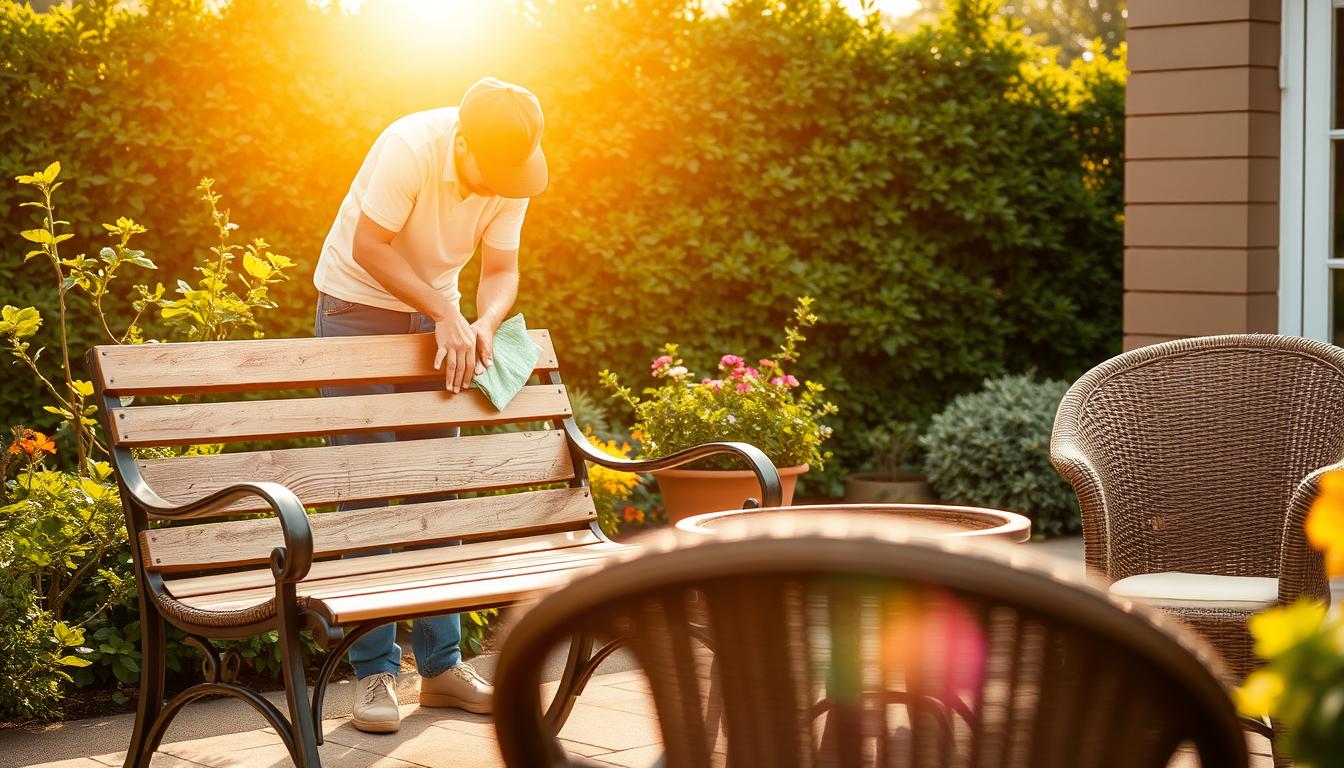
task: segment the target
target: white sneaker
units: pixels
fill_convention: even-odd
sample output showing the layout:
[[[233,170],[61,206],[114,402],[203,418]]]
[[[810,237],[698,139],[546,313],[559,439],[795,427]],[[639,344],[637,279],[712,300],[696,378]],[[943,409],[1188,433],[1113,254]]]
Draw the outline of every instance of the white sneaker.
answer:
[[[490,714],[492,710],[493,687],[486,681],[467,663],[460,663],[440,674],[433,677],[422,677],[420,691],[420,705],[427,707],[452,707],[479,714]]]
[[[396,679],[394,675],[384,672],[361,678],[356,682],[352,725],[359,730],[371,733],[389,733],[398,731],[400,726],[400,715],[396,692]]]

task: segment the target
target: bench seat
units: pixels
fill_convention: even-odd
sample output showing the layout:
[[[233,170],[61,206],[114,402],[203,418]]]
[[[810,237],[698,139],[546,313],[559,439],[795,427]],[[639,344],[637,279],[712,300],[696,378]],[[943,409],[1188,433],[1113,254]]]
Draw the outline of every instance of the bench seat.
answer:
[[[314,562],[307,577],[296,586],[300,607],[332,625],[346,625],[384,618],[390,620],[521,602],[560,586],[577,573],[591,568],[627,546],[601,540],[588,530],[395,552]],[[273,617],[276,613],[274,577],[268,567],[193,577],[164,579],[163,609],[189,621],[220,626],[237,626]]]
[[[587,463],[629,473],[671,469],[711,455],[738,455],[757,475],[761,504],[775,507],[782,500],[778,472],[762,452],[745,443],[708,443],[650,460],[613,457],[597,449],[576,422],[548,331],[531,329],[528,336],[541,348],[532,383],[498,409],[476,387],[453,393],[442,388],[444,373],[433,368],[437,347],[434,333],[100,346],[90,352],[91,369],[124,508],[139,591],[142,665],[136,722],[125,762],[126,768],[147,768],[167,726],[184,705],[204,696],[227,695],[254,707],[282,736],[298,768],[320,768],[321,712],[326,687],[351,645],[375,628],[395,621],[529,603],[628,548],[603,534],[587,473]],[[270,633],[277,639],[288,715],[238,679],[241,653],[213,642]],[[572,640],[564,677],[547,714],[556,730],[562,725],[584,683],[612,647],[596,651],[590,630],[580,627]],[[202,681],[166,699],[167,626],[176,626],[202,655]],[[329,652],[309,694],[304,635]],[[349,386],[369,393],[315,398],[311,389]],[[395,433],[395,440],[335,441],[332,436]],[[446,428],[470,427],[475,434],[447,436]]]

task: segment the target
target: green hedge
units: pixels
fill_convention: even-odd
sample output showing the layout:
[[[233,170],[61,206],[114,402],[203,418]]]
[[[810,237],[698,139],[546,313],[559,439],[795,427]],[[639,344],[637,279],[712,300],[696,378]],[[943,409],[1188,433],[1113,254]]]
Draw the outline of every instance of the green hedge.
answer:
[[[470,29],[450,19],[394,29],[395,8],[369,0],[359,16],[321,11],[304,0],[236,0],[219,14],[188,0],[149,0],[147,14],[115,9],[111,0],[82,3],[77,10],[38,15],[8,0],[0,8],[0,177],[8,179],[59,158],[70,181],[61,195],[81,248],[95,253],[104,240],[97,223],[125,214],[151,228],[140,243],[166,274],[182,274],[208,231],[192,190],[201,176],[213,176],[247,235],[260,234],[300,264],[301,274],[276,296],[288,312],[270,336],[310,333],[311,273],[322,239],[361,158],[381,128],[405,112],[452,103],[477,76],[492,72],[535,89],[546,110],[553,187],[533,204],[524,235],[522,308],[533,325],[552,327],[570,379],[589,384],[602,367],[638,377],[665,341],[679,341],[688,360],[702,369],[724,352],[771,347],[796,295],[817,296],[821,322],[809,343],[821,362],[801,373],[827,383],[842,411],[836,421],[840,467],[857,454],[859,427],[925,415],[989,375],[1034,367],[1044,376],[1071,376],[1115,350],[1119,336],[1123,66],[1103,60],[1061,69],[1044,49],[994,19],[990,3],[956,2],[941,25],[900,37],[818,0],[739,0],[722,16],[690,13],[687,0],[633,0],[585,5],[570,0],[490,6]],[[23,243],[11,235],[0,242],[0,303],[51,305],[37,264],[21,265]],[[0,421],[48,425],[24,379],[5,373]],[[0,210],[5,234],[35,226],[15,184],[0,182]]]

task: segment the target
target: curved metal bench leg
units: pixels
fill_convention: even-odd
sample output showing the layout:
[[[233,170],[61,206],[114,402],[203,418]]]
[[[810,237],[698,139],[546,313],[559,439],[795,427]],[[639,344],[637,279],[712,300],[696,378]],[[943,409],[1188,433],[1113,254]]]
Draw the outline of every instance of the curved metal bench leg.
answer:
[[[160,716],[153,724],[149,732],[153,747],[156,751],[165,732],[178,712],[192,701],[209,696],[222,695],[240,700],[256,709],[270,725],[274,727],[296,765],[301,765],[300,757],[288,722],[278,708],[257,692],[232,682],[206,682],[191,686],[174,697],[164,708]]]
[[[599,665],[624,644],[618,640],[610,641],[594,652],[594,638],[590,635],[576,635],[571,638],[569,656],[555,695],[543,718],[545,724],[553,734],[558,734],[563,727],[575,703]]]
[[[321,726],[325,695],[331,678],[353,644],[366,634],[382,625],[380,622],[356,626],[345,634],[341,641],[330,651],[321,668],[313,689],[311,707],[316,743],[320,745],[325,744]]]
[[[124,764],[124,768],[148,768],[153,751],[157,750],[158,740],[149,738],[164,710],[166,636],[164,623],[156,609],[144,596],[145,590],[142,586],[140,590],[141,642],[141,678],[136,718],[131,739]]]
[[[285,694],[289,712],[289,723],[294,743],[294,761],[297,768],[320,768],[321,763],[318,750],[315,724],[304,673],[304,662],[301,643],[301,624],[297,602],[295,583],[289,582],[280,584],[277,588],[277,606],[279,622],[278,638],[281,649],[282,672],[285,686]]]

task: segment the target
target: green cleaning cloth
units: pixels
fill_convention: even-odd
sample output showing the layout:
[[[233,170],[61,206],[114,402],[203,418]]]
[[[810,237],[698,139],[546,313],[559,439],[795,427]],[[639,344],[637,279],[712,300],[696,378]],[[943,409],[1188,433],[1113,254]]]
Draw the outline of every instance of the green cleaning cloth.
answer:
[[[472,381],[480,388],[497,409],[502,410],[511,401],[527,382],[542,352],[541,348],[528,337],[523,315],[517,314],[502,323],[494,336],[492,357],[493,363],[481,373],[474,376]]]

